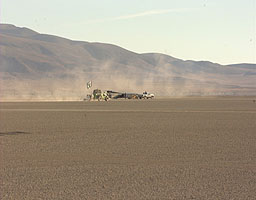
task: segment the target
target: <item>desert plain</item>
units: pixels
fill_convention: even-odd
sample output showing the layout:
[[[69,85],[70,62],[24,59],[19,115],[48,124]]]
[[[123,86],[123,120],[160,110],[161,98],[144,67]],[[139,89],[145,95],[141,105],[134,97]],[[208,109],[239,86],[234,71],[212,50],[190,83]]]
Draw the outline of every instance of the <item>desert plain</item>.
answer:
[[[256,199],[256,106],[255,97],[187,97],[185,98],[164,98],[152,100],[131,100],[100,102],[0,102],[0,199],[127,199]]]

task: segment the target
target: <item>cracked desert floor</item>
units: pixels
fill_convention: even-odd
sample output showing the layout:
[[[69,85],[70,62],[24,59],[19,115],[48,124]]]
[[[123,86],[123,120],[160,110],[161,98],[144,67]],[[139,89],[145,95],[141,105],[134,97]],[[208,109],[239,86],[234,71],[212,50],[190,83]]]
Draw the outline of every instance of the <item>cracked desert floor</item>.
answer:
[[[255,97],[229,97],[191,98],[178,98],[147,100],[132,100],[101,102],[0,102],[0,199],[127,199],[243,199],[256,199],[256,106]]]

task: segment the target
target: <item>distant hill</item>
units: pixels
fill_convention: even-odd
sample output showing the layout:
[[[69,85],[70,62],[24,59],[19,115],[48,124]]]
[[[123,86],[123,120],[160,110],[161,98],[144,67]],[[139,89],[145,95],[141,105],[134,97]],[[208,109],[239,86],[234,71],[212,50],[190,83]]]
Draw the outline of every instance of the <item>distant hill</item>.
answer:
[[[81,41],[75,41],[55,36],[45,34],[41,34],[27,28],[22,28],[7,24],[0,24],[0,100],[27,99],[47,99],[51,100],[56,99],[62,100],[81,99],[86,95],[87,91],[85,85],[87,81],[93,80],[93,88],[97,88],[131,92],[141,92],[145,90],[152,92],[159,96],[202,95],[256,95],[256,64],[245,64],[223,65],[206,61],[181,60],[167,55],[155,53],[140,54],[132,52],[112,44],[96,43],[92,43]]]

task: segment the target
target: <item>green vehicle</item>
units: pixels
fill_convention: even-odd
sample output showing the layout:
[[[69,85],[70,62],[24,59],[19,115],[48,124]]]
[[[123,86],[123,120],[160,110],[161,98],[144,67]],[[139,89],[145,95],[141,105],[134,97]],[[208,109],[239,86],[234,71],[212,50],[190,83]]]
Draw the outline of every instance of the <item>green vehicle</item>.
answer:
[[[94,91],[93,89],[93,97],[92,95],[93,100],[98,100],[99,101],[103,100],[107,101],[109,98],[107,94],[107,92],[103,92],[99,89],[95,89]]]

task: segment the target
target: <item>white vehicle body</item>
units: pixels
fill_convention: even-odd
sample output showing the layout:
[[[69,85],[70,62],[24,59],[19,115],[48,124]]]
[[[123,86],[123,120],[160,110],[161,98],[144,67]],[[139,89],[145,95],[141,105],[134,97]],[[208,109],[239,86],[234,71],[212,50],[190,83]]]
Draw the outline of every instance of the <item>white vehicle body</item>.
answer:
[[[144,99],[148,99],[151,98],[151,99],[155,97],[155,95],[151,93],[145,92],[143,92],[142,96]]]

